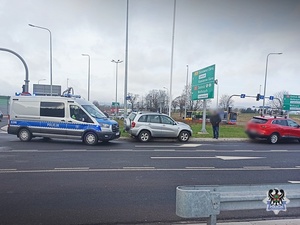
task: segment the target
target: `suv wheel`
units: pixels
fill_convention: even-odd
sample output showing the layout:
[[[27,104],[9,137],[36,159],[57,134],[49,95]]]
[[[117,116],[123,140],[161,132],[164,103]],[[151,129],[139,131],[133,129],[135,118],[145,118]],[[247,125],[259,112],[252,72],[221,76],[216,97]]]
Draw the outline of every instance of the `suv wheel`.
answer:
[[[270,135],[269,138],[269,142],[272,144],[276,144],[279,140],[279,135],[276,133],[274,133]]]
[[[20,129],[20,130],[18,134],[19,139],[24,142],[27,142],[31,140],[32,139],[32,135],[30,131],[28,129],[24,128]]]
[[[179,141],[183,142],[187,142],[188,141],[190,137],[190,133],[187,131],[181,131],[178,137]]]
[[[97,135],[93,132],[88,132],[84,135],[83,139],[84,143],[88,145],[96,145],[98,143],[98,139]]]
[[[149,131],[145,130],[143,130],[139,133],[138,137],[141,142],[147,142],[151,139],[151,135]]]

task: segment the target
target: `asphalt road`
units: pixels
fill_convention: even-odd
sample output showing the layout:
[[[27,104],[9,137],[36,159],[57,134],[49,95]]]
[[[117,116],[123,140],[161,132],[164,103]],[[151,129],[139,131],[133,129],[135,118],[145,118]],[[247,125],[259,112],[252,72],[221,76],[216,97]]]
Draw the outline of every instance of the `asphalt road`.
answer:
[[[16,137],[1,133],[0,138],[0,224],[57,224],[118,224],[155,223],[162,222],[169,223],[185,221],[175,215],[175,188],[180,185],[211,185],[285,183],[296,181],[300,181],[300,144],[296,142],[269,145],[262,141],[250,142],[191,142],[184,144],[174,141],[158,141],[142,144],[133,140],[120,140],[95,146],[87,146],[78,141],[53,140],[48,142],[38,139],[28,143],[20,142]],[[237,220],[265,218],[275,218],[274,213],[263,210],[224,212],[217,218],[227,220],[237,219]],[[291,208],[286,212],[280,212],[279,217],[300,217],[300,210]]]

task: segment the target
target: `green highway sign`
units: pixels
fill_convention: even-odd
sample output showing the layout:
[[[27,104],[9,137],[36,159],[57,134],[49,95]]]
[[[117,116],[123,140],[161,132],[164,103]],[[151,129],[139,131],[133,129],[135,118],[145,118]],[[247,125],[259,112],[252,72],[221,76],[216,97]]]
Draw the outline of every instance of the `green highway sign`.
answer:
[[[300,111],[300,95],[284,95],[283,102],[283,110],[294,111]]]
[[[119,102],[112,102],[112,106],[119,106],[120,105]]]
[[[199,70],[192,73],[192,100],[198,100],[214,98],[214,94],[215,74],[215,65],[213,65]]]

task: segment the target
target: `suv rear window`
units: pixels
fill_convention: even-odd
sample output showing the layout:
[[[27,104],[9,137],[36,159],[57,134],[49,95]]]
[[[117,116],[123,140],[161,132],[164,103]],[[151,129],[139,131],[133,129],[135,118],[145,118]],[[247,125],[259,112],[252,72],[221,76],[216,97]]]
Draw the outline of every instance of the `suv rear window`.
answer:
[[[138,121],[139,122],[147,122],[147,115],[144,115],[140,117]]]
[[[135,119],[136,115],[136,113],[131,113],[128,118],[129,118],[130,121],[133,121]]]
[[[263,124],[267,123],[267,120],[266,119],[258,118],[252,118],[250,122],[253,123],[259,124]]]

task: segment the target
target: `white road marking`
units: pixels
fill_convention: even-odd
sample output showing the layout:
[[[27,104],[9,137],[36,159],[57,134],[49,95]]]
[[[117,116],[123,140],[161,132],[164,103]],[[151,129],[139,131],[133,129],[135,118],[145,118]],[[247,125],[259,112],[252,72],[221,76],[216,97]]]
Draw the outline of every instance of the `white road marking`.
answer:
[[[214,159],[217,157],[149,157],[152,159]]]
[[[38,152],[38,150],[10,150],[13,152]]]
[[[160,168],[162,169],[154,168],[146,168],[142,167],[144,168],[127,169],[121,168],[110,168],[104,169],[106,168],[98,169],[52,169],[28,170],[9,170],[1,171],[0,169],[0,174],[17,173],[45,173],[74,172],[121,172],[152,171],[246,171],[255,170],[262,171],[291,170],[300,170],[300,168],[275,168],[267,167],[245,168],[197,168],[199,169],[193,168]]]
[[[288,181],[289,183],[296,184],[300,184],[300,181]]]
[[[243,160],[256,159],[267,158],[265,157],[252,157],[236,156],[217,156],[215,157],[223,160]]]
[[[87,149],[64,149],[61,151],[68,152],[78,152],[87,151]]]
[[[0,169],[0,171],[16,171],[18,169]]]
[[[195,151],[208,152],[215,152],[217,150],[195,150]]]
[[[272,167],[268,166],[245,166],[242,168],[249,169],[268,169]]]
[[[236,152],[253,152],[253,150],[233,150]]]
[[[179,146],[177,147],[198,147],[202,145],[200,144],[183,144]]]
[[[187,169],[213,169],[216,167],[184,167]]]
[[[10,150],[0,149],[0,153],[7,153],[11,152],[22,153],[29,153],[33,152],[40,153],[62,153],[83,152],[88,152],[86,153],[93,152],[148,152],[159,151],[163,152],[164,151],[168,152],[172,151],[179,152],[222,152],[220,153],[229,152],[236,152],[245,152],[266,153],[273,153],[271,154],[278,153],[284,153],[291,152],[296,153],[300,152],[300,150],[221,150],[223,149],[218,150],[214,150],[188,149],[168,149],[169,147],[173,147],[175,146],[170,146],[166,149],[162,149],[162,145],[161,148],[148,149],[144,150],[140,149],[102,149],[104,150],[98,149],[72,149],[54,150],[56,149],[50,150]]]
[[[123,169],[137,169],[135,170],[143,169],[141,170],[146,169],[155,169],[155,167],[123,167]]]
[[[154,151],[163,152],[168,152],[175,151],[175,149],[165,149],[167,150],[161,149],[154,149]]]
[[[54,168],[54,170],[89,170],[89,167],[71,167],[69,168]]]
[[[287,152],[289,150],[269,150],[272,152]]]
[[[266,158],[264,157],[251,157],[235,156],[222,156],[206,157],[196,157],[192,156],[182,157],[173,156],[169,157],[149,157],[152,159],[214,159],[231,160],[242,160],[257,159]]]

